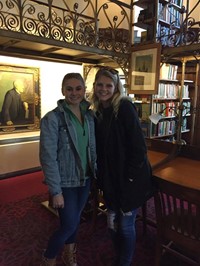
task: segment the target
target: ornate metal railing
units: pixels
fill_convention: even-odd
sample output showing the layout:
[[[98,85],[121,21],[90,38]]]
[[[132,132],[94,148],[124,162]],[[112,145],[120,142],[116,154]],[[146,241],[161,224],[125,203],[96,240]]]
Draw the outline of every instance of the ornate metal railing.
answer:
[[[86,49],[91,52],[104,54],[105,50],[106,55],[111,57],[122,68],[124,72],[128,71],[128,67],[130,56],[133,30],[132,26],[133,6],[125,3],[125,1],[109,0],[105,1],[101,0],[48,0],[0,0],[0,32],[4,31],[3,35],[11,33],[20,33],[19,39],[23,39],[28,40],[29,37],[38,37],[37,42],[52,40],[56,42],[56,46],[64,46],[80,50]],[[198,0],[191,10],[188,9],[189,0],[186,7],[181,7],[181,20],[174,19],[170,26],[170,35],[166,31],[166,27],[162,28],[156,41],[161,41],[164,47],[171,47],[184,46],[200,42],[200,21],[197,22],[192,18],[193,12],[199,8],[200,0]],[[166,2],[169,9],[172,1]]]
[[[98,3],[102,1],[86,0],[76,1],[58,0],[60,1],[52,0],[2,0],[0,3],[0,30],[12,31],[58,41],[68,44],[72,44],[97,48],[124,54],[129,54],[131,44],[130,15],[131,9],[128,5],[122,6],[111,1],[110,1],[101,5]]]

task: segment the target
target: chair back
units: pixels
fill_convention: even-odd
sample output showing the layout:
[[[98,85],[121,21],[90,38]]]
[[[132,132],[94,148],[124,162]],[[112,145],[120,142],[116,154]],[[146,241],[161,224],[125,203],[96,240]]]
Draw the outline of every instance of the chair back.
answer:
[[[154,197],[156,217],[157,221],[157,228],[158,238],[157,249],[159,245],[167,251],[171,251],[171,247],[162,243],[167,240],[172,244],[179,247],[190,254],[200,254],[200,191],[164,180],[160,178],[155,177],[156,182],[158,187],[158,190]]]

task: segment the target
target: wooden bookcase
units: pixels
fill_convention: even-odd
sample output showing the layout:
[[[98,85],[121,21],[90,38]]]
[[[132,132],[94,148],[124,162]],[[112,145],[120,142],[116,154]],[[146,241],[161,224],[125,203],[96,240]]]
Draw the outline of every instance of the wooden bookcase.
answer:
[[[180,74],[178,78],[178,69],[182,66],[178,66],[178,64],[162,64],[160,72],[160,79],[158,91],[158,94],[152,96],[151,113],[162,113],[162,118],[157,125],[151,123],[150,130],[150,138],[158,138],[163,139],[169,141],[176,141],[177,135],[178,126],[182,126],[180,127],[182,137],[186,142],[190,142],[190,137],[187,136],[190,131],[191,123],[190,119],[191,115],[190,111],[192,104],[193,106],[192,100],[190,97],[191,92],[194,88],[194,81],[192,80],[181,79],[185,78]],[[181,117],[179,117],[179,112],[181,112]],[[181,123],[181,125],[178,124]]]
[[[133,7],[136,6],[140,8],[140,11],[133,24],[133,29],[140,29],[141,33],[140,43],[145,43],[154,41],[155,42],[160,42],[165,47],[169,42],[169,36],[175,32],[175,30],[179,29],[186,15],[185,9],[183,8],[183,4],[188,5],[186,0],[181,0],[143,0],[133,1]]]
[[[168,76],[162,76],[167,70],[161,70],[158,91],[157,95],[135,95],[133,102],[136,104],[144,131],[147,138],[164,140],[169,141],[175,141],[180,138],[190,145],[200,145],[200,112],[194,110],[200,107],[200,91],[199,56],[193,56],[195,50],[200,46],[196,41],[191,45],[184,45],[180,46],[174,42],[170,42],[170,36],[175,32],[181,31],[182,23],[187,16],[189,4],[186,0],[173,0],[169,1],[163,0],[139,0],[134,2],[133,5],[141,8],[137,20],[133,23],[133,27],[139,28],[143,31],[141,35],[140,43],[133,44],[136,46],[151,43],[161,42],[162,46],[161,59],[161,65],[165,62],[171,68],[168,73]],[[149,119],[146,110],[149,110],[149,114],[156,113],[164,109],[163,118],[157,125],[153,125]],[[148,99],[146,102],[144,99]]]

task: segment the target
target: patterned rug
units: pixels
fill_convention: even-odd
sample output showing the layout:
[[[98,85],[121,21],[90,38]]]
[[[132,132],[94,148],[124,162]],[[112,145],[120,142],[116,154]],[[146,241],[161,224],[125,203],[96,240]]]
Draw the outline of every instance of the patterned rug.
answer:
[[[21,200],[17,202],[0,205],[0,266],[39,266],[41,258],[41,255],[46,246],[50,234],[54,231],[58,224],[58,218],[42,206],[40,203],[48,198],[48,194],[42,194]],[[78,240],[78,262],[80,266],[111,266],[113,262],[113,257],[114,255],[111,242],[108,235],[106,227],[106,220],[104,215],[98,216],[95,232],[92,235],[90,231],[92,224],[92,219],[88,213],[85,217],[86,219],[81,221]],[[143,229],[142,222],[138,221],[136,224],[137,228],[137,243],[133,266],[153,266],[154,262],[155,239],[156,233],[155,228],[148,226],[146,236],[143,235]],[[164,260],[163,265],[168,265],[173,266],[182,265],[171,259]],[[152,203],[149,203],[148,212],[152,214]],[[59,255],[57,266],[63,266]]]

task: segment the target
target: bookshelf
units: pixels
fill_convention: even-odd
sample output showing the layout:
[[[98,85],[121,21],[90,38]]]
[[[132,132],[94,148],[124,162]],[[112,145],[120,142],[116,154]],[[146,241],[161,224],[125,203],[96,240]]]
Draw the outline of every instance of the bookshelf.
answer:
[[[194,84],[194,80],[185,80],[185,73],[182,73],[182,66],[177,64],[167,64],[165,63],[161,65],[160,74],[160,80],[158,90],[158,94],[152,96],[151,109],[151,114],[155,114],[160,113],[161,117],[157,124],[150,123],[150,133],[149,138],[158,138],[163,140],[175,142],[179,137],[177,131],[180,130],[181,137],[186,143],[190,142],[190,137],[188,136],[190,132],[191,124],[191,115],[190,111],[193,104],[193,96],[191,99],[190,95],[193,95]],[[179,125],[182,128],[178,129]]]
[[[133,2],[133,7],[136,6],[140,8],[139,15],[134,18],[133,28],[138,27],[142,30],[140,40],[132,45],[140,49],[140,45],[159,42],[162,44],[161,59],[160,77],[157,94],[145,96],[148,100],[145,102],[142,95],[135,95],[133,102],[135,102],[141,118],[142,127],[146,126],[146,137],[152,139],[170,141],[174,142],[181,139],[190,145],[199,145],[200,141],[199,137],[200,131],[199,127],[200,121],[200,116],[199,111],[194,111],[199,109],[200,101],[200,74],[199,67],[200,63],[199,48],[198,36],[199,32],[199,24],[193,20],[194,26],[190,25],[188,16],[192,16],[190,11],[194,6],[198,8],[199,3],[196,1],[174,0],[139,0]],[[148,109],[150,114],[162,112],[162,118],[157,125],[153,124],[144,114]]]
[[[183,8],[184,4],[188,5],[185,0],[139,0],[133,2],[133,7],[136,6],[140,8],[139,14],[134,18],[134,22],[132,25],[134,30],[139,28],[141,32],[141,37],[139,40],[140,43],[155,42],[160,42],[164,46],[172,46],[174,41],[174,37],[170,44],[170,39],[180,28],[186,16],[186,12],[187,8]]]
[[[179,123],[181,123],[181,139],[188,144],[190,144],[192,140],[194,132],[194,121],[195,123],[194,114],[191,114],[190,109],[195,105],[194,101],[195,97],[195,87],[196,89],[195,78],[196,72],[186,72],[182,73],[182,66],[177,59],[177,64],[162,64],[160,71],[160,78],[159,82],[158,93],[153,95],[135,94],[133,98],[133,101],[137,109],[143,131],[146,138],[154,139],[171,142],[176,142],[180,138],[178,130],[179,130]],[[149,116],[153,114],[158,114],[161,113],[161,118],[157,124],[150,121]],[[192,78],[188,79],[181,80],[184,78]]]
[[[156,40],[160,42],[164,46],[172,45],[172,43],[170,43],[170,37],[174,35],[176,31],[180,29],[181,24],[183,23],[185,10],[182,8],[183,4],[182,0],[173,0],[169,1],[158,1],[157,21],[157,25]]]

